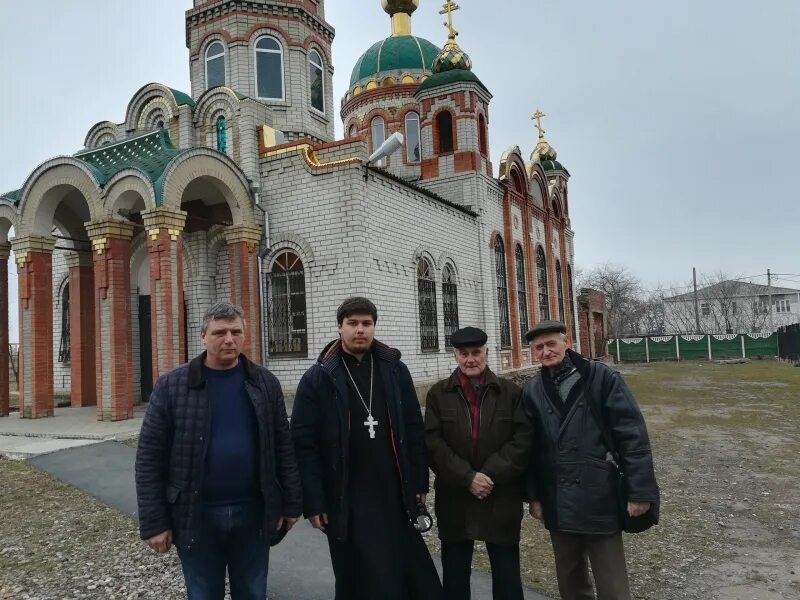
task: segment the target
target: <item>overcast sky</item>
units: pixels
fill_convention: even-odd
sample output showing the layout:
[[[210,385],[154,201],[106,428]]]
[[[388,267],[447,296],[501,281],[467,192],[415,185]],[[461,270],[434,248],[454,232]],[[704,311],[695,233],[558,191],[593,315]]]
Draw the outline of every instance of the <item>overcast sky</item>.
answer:
[[[490,145],[496,171],[503,150],[518,144],[527,158],[537,141],[530,115],[539,107],[548,115],[544,121],[547,137],[570,172],[571,217],[576,236],[576,263],[585,269],[604,261],[626,266],[648,285],[686,283],[695,265],[701,273],[721,270],[738,276],[765,273],[800,273],[798,238],[800,231],[800,116],[800,1],[680,0],[668,2],[573,0],[569,1],[509,0],[498,2],[463,0],[455,19],[461,45],[472,57],[475,72],[494,94],[490,116]],[[122,121],[129,99],[142,85],[155,81],[189,92],[184,16],[191,0],[41,0],[34,2],[0,0],[0,133],[0,192],[19,188],[33,169],[47,158],[80,150],[89,127],[101,120]],[[376,0],[327,0],[327,20],[336,28],[334,81],[337,110],[358,55],[389,34],[389,19]],[[443,0],[423,0],[413,19],[413,32],[441,46],[447,37],[439,11]]]

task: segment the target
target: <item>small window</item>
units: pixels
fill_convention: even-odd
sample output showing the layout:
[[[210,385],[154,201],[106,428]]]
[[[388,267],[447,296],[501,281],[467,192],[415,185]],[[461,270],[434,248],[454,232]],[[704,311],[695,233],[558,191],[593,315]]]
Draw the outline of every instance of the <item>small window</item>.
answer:
[[[547,272],[547,265],[545,253],[542,247],[538,245],[537,250],[536,268],[537,274],[538,295],[540,314],[540,320],[550,320],[548,279]]]
[[[436,283],[433,268],[428,260],[421,258],[417,264],[418,286],[419,316],[420,326],[421,350],[438,350],[438,324],[436,300]]]
[[[439,113],[436,117],[436,127],[438,135],[438,153],[454,152],[454,144],[453,121],[452,114],[446,110]]]
[[[357,135],[357,129],[356,125],[351,125],[349,129],[348,137],[356,137]]]
[[[324,82],[324,74],[323,63],[320,55],[316,50],[312,50],[309,54],[309,71],[310,93],[311,107],[323,114],[325,111]]]
[[[415,112],[408,112],[405,118],[406,142],[406,158],[407,162],[412,163],[420,162],[421,158],[420,151],[420,124],[419,115]]]
[[[284,100],[283,48],[278,40],[270,36],[265,36],[258,39],[255,50],[257,96],[262,99],[273,100]]]
[[[705,303],[701,303],[700,307],[701,309],[701,314],[704,316],[709,316],[710,314],[710,308],[709,304]]]
[[[227,126],[225,116],[220,116],[216,122],[216,132],[217,150],[226,155],[228,151],[227,136]]]
[[[479,147],[480,153],[484,156],[488,156],[487,131],[486,122],[485,118],[482,113],[480,116],[479,114],[478,125]]]
[[[61,330],[58,358],[58,363],[70,363],[70,351],[71,347],[70,336],[70,288],[69,281],[66,281],[63,287],[61,302],[62,313]]]
[[[210,44],[206,51],[206,77],[207,89],[226,85],[225,66],[225,48],[223,44],[219,42],[215,42]]]
[[[374,152],[385,142],[385,122],[383,118],[379,116],[372,119],[371,128],[372,152]],[[375,164],[381,167],[386,166],[386,159],[382,159]]]

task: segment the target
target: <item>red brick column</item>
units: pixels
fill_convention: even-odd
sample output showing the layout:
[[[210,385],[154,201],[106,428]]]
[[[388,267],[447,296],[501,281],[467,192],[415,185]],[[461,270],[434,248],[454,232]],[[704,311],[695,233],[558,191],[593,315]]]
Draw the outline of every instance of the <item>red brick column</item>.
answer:
[[[513,236],[512,210],[513,198],[511,191],[507,191],[504,200],[503,212],[506,272],[509,315],[509,323],[511,335],[512,367],[518,369],[521,365],[521,343],[519,319],[515,256],[515,244]]]
[[[9,416],[9,354],[8,350],[9,338],[8,269],[8,259],[10,255],[11,245],[3,242],[0,246],[0,417]]]
[[[95,351],[95,294],[93,260],[91,255],[83,253],[74,253],[68,256],[70,305],[69,309],[70,335],[71,399],[71,407],[93,406],[97,404],[96,360]]]
[[[113,220],[87,223],[87,231],[92,242],[94,270],[95,356],[95,371],[97,410],[97,420],[116,421],[133,417],[133,382],[130,279],[130,250],[133,227],[131,223]]]
[[[14,239],[12,243],[18,270],[20,351],[19,358],[19,399],[20,415],[24,418],[37,418],[54,416],[53,365],[53,323],[52,256],[55,239],[33,236]]]
[[[174,212],[160,207],[142,213],[148,236],[148,248],[150,264],[151,299],[151,326],[153,377],[154,383],[161,374],[167,373],[182,363],[186,348],[184,306],[182,241],[181,236],[186,217],[186,212]]]
[[[246,324],[246,334],[243,352],[251,360],[257,363],[261,363],[261,340],[260,289],[258,262],[258,245],[261,239],[261,228],[238,225],[226,228],[230,266],[231,290],[231,302],[240,306],[245,314]]]

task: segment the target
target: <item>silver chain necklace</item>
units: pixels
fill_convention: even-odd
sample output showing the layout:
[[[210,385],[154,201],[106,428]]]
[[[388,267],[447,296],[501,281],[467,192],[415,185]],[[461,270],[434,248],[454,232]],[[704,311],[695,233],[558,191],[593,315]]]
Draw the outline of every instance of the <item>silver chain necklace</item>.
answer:
[[[375,427],[380,423],[374,419],[372,414],[374,362],[373,358],[370,356],[370,381],[369,406],[365,401],[362,394],[357,386],[344,358],[342,358],[342,363],[362,404],[367,412],[367,420],[362,424],[369,429],[369,433],[370,439],[375,439],[376,436]]]

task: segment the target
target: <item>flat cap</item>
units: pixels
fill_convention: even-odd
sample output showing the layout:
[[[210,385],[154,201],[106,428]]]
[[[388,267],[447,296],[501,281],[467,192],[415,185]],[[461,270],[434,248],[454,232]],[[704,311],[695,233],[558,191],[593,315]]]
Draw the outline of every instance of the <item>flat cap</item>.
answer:
[[[536,336],[547,333],[558,333],[565,334],[568,332],[565,324],[559,321],[553,320],[546,320],[538,323],[525,334],[525,340],[529,342]]]
[[[451,345],[456,348],[471,347],[481,347],[486,344],[488,337],[486,333],[482,330],[474,327],[465,327],[454,332],[451,337]]]

